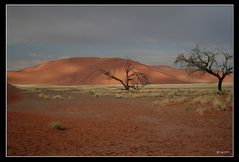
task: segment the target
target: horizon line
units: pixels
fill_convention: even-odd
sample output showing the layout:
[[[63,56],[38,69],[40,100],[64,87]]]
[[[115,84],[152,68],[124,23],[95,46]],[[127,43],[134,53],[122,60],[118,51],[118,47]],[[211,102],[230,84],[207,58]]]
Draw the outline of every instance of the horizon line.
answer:
[[[93,58],[98,59],[120,59],[125,60],[129,59],[137,62],[144,65],[151,66],[168,66],[173,68],[182,69],[186,69],[184,68],[178,67],[168,64],[164,63],[166,64],[150,64],[139,61],[136,59],[128,57],[124,58],[126,57],[106,57],[90,56],[70,56],[68,57],[51,58],[44,60],[42,60],[41,63],[37,63],[33,65],[22,67],[24,68],[16,69],[9,69],[8,71],[7,65],[5,70],[8,72],[15,71],[21,71],[25,69],[41,65],[42,64],[54,61],[57,61],[71,59],[77,59],[84,58],[95,59]]]

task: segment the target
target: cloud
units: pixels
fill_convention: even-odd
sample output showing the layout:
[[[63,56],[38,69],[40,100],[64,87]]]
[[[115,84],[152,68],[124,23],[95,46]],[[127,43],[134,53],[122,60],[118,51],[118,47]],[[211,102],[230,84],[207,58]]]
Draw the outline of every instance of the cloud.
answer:
[[[146,6],[136,7],[129,6],[121,7],[106,7],[104,6],[96,7],[71,6],[73,7],[55,6],[33,6],[7,6],[7,40],[9,61],[37,58],[45,58],[47,54],[53,58],[58,58],[62,56],[79,56],[120,57],[131,56],[138,60],[144,61],[147,63],[157,63],[156,58],[159,57],[159,63],[167,62],[170,63],[174,61],[175,52],[185,50],[189,50],[198,43],[202,47],[216,47],[221,49],[232,50],[233,38],[233,6],[228,5],[224,6],[208,6],[204,5],[186,6],[158,6],[144,7]]]
[[[174,62],[177,56],[180,52],[179,50],[165,50],[155,49],[130,49],[128,50],[117,50],[113,52],[118,53],[120,53],[125,55],[126,56],[138,61],[142,63],[156,65],[164,64],[168,64],[172,65]]]
[[[232,31],[232,7],[158,7],[13,7],[9,6],[7,10],[8,14],[8,19],[7,23],[8,27],[8,43],[30,42],[53,43],[62,43],[97,44],[109,44],[129,42],[131,43],[140,41],[149,38],[149,41],[166,40],[182,41],[213,42],[231,41]]]
[[[37,53],[33,52],[35,53],[32,53],[28,56],[35,57],[40,57],[41,55]]]
[[[12,56],[10,56],[14,58],[9,58],[8,56],[7,63],[7,68],[8,72],[10,70],[19,70],[27,67],[34,66],[38,64],[40,64],[47,61],[57,59],[57,58],[50,55],[40,55],[39,53],[33,52],[35,53],[32,53],[24,57],[15,59],[16,58]]]
[[[62,56],[58,57],[58,59],[64,59],[71,58],[71,56]]]
[[[27,60],[22,60],[8,61],[7,64],[7,71],[16,70],[24,69],[24,68],[36,65],[41,63],[47,60],[41,59],[35,59],[33,60],[29,60],[25,61]]]

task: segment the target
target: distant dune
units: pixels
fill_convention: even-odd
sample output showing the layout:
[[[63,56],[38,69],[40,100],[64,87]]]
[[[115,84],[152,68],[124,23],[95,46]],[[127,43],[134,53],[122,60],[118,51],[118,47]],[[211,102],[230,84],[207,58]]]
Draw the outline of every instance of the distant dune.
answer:
[[[22,99],[23,97],[21,91],[14,86],[8,83],[7,84],[7,103],[13,103],[18,101]]]
[[[76,84],[85,85],[96,85],[119,84],[116,80],[109,80],[102,74],[97,70],[102,69],[110,69],[112,73],[118,77],[123,79],[125,75],[124,70],[125,59],[117,58],[107,58],[85,57],[76,57],[51,61],[50,61],[31,67],[27,68],[17,71],[8,71],[7,76],[8,82],[15,84],[47,84],[70,85],[78,85]],[[142,64],[136,61],[135,66],[139,71],[144,73],[148,76],[151,83],[156,84],[169,84],[196,83],[217,82],[217,78],[209,75],[201,75],[200,73],[196,73],[189,77],[188,72],[184,69],[179,69],[172,67],[163,65],[159,66],[153,66]],[[225,82],[232,82],[232,76],[225,78]]]

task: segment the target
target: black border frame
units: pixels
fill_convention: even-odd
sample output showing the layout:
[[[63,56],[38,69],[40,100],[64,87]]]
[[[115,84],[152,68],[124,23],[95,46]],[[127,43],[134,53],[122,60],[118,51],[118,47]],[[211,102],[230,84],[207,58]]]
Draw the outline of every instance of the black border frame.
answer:
[[[2,39],[1,44],[2,44],[1,48],[2,52],[1,57],[2,55],[1,62],[1,77],[2,81],[0,85],[0,89],[2,93],[1,102],[5,104],[0,110],[1,119],[0,126],[0,136],[1,134],[0,143],[0,158],[9,159],[9,158],[13,160],[17,159],[28,160],[34,159],[35,160],[40,157],[6,157],[6,144],[5,146],[6,140],[6,113],[5,109],[6,105],[6,62],[6,5],[11,4],[113,4],[112,2],[108,2],[100,3],[95,1],[91,1],[90,3],[85,0],[81,0],[80,3],[73,0],[60,1],[44,0],[33,1],[27,0],[2,0],[0,3],[1,10],[0,8],[2,22],[5,22],[5,23],[1,23],[2,27],[1,38]],[[238,23],[236,18],[238,13],[236,9],[237,9],[238,5],[232,0],[228,0],[224,2],[217,1],[216,3],[214,2],[204,0],[198,1],[192,1],[186,0],[179,2],[173,2],[169,3],[169,1],[163,0],[158,3],[152,1],[147,1],[147,3],[138,3],[141,4],[233,4],[234,6],[234,76],[233,80],[234,84],[234,157],[176,157],[140,157],[138,158],[147,160],[159,158],[165,160],[190,160],[188,161],[195,160],[204,160],[206,158],[209,160],[215,160],[219,161],[224,160],[234,160],[238,159],[239,154],[238,149],[239,146],[237,137],[239,136],[238,131],[239,130],[238,125],[238,108],[239,106],[237,100],[238,95],[239,91],[239,88],[237,84],[239,82],[238,73],[238,65],[237,60],[238,62],[239,55],[236,54],[238,50],[237,43],[237,37],[238,33],[236,29],[238,29]],[[106,158],[111,161],[112,157],[78,157],[85,160],[96,159],[94,158],[102,160]],[[114,4],[138,4],[136,3],[129,3],[129,1],[125,3],[123,1]],[[69,160],[68,157],[60,157],[62,159]],[[132,160],[140,160],[136,157],[133,157]],[[59,160],[58,157],[54,157],[54,160]],[[130,158],[128,157],[119,157],[122,158]],[[48,157],[42,157],[45,158],[50,158]]]

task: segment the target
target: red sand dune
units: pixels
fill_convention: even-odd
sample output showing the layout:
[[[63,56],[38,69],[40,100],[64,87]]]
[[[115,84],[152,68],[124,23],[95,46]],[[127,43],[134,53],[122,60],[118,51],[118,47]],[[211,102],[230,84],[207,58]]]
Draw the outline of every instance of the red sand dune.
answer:
[[[19,101],[21,98],[22,100],[22,94],[19,89],[18,89],[14,86],[8,83],[7,84],[7,103],[11,103]]]
[[[87,84],[92,85],[103,84],[119,84],[119,82],[112,80],[107,80],[105,76],[98,71],[100,69],[110,69],[113,74],[122,79],[125,77],[124,70],[125,59],[115,58],[107,58],[85,57],[76,57],[74,58],[70,58],[50,61],[31,67],[18,71],[10,71],[7,76],[8,82],[16,84],[51,84],[68,85]],[[194,83],[213,82],[217,82],[217,78],[209,75],[202,75],[198,73],[192,75],[192,78],[188,77],[187,71],[183,69],[178,69],[168,66],[154,66],[146,65],[136,62],[135,66],[139,71],[144,73],[148,75],[150,82],[154,84],[161,84]],[[232,82],[232,78],[230,77],[225,78],[225,82]]]

